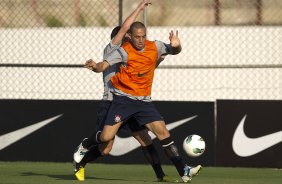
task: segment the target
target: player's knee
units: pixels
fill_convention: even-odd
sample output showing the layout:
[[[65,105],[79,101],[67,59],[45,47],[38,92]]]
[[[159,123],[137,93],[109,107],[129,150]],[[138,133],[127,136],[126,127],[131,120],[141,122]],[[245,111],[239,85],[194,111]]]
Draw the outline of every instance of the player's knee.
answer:
[[[100,138],[101,142],[108,142],[114,139],[114,135],[104,134],[106,133],[101,133]]]
[[[170,136],[170,134],[167,128],[166,127],[165,122],[163,121],[157,121],[150,123],[146,125],[149,130],[150,130],[157,136],[159,140],[162,140]]]
[[[163,131],[163,137],[167,137],[165,138],[170,137],[170,135],[169,131],[165,128]]]
[[[162,140],[166,138],[170,137],[170,134],[166,127],[163,127],[157,131],[156,134],[159,140]]]

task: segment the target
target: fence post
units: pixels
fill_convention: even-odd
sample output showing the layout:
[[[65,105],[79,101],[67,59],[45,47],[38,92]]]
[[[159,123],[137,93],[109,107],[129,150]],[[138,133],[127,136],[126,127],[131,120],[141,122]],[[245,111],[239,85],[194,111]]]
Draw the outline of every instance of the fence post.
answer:
[[[256,16],[256,25],[262,25],[262,0],[257,0],[256,3],[256,11],[257,9]]]
[[[220,0],[214,0],[214,4],[215,14],[214,13],[215,17],[215,21],[214,24],[216,25],[220,25],[221,24],[220,15]]]
[[[119,0],[119,24],[121,27],[122,23],[122,19],[123,13],[122,15],[123,7],[123,0]]]

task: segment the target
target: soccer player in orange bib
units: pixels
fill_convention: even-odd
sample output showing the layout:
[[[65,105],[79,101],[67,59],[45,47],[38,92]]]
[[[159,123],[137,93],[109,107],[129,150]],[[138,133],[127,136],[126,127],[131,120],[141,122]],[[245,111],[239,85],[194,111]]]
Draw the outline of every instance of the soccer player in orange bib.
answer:
[[[116,134],[120,126],[130,118],[134,118],[140,126],[144,126],[154,133],[160,142],[167,156],[175,166],[183,182],[187,182],[191,181],[192,177],[198,174],[202,167],[201,164],[195,167],[191,167],[183,163],[183,161],[162,117],[153,104],[151,97],[151,92],[155,68],[160,64],[158,62],[161,57],[170,54],[175,55],[181,52],[181,47],[180,40],[178,36],[178,31],[169,33],[170,45],[160,41],[150,41],[146,39],[146,28],[144,24],[140,22],[134,22],[131,26],[129,32],[130,42],[124,43],[121,47],[107,56],[102,62],[97,63],[92,60],[87,66],[97,73],[102,72],[111,66],[117,63],[121,63],[119,70],[111,79],[112,84],[113,100],[105,121],[105,125],[102,131],[96,133],[96,143],[106,142],[112,140]]]
[[[94,134],[87,138],[83,139],[83,140],[78,147],[79,151],[75,151],[74,156],[74,174],[77,180],[81,181],[85,181],[85,167],[87,163],[92,162],[98,158],[108,155],[111,150],[113,145],[114,139],[111,140],[98,145],[92,140],[96,138],[96,131],[94,131]],[[162,182],[171,181],[175,181],[167,176],[164,172],[161,166],[160,160],[157,152],[152,142],[151,138],[148,134],[148,130],[144,127],[139,126],[136,122],[135,124],[133,119],[127,120],[127,123],[121,128],[131,133],[131,134],[140,144],[144,155],[147,160],[151,165],[156,175],[158,181]],[[130,26],[138,15],[148,4],[152,4],[150,0],[143,0],[138,6],[125,20],[122,26],[118,26],[113,29],[111,35],[111,42],[105,47],[104,52],[104,57],[111,53],[120,47],[123,41],[124,37]],[[104,120],[107,114],[109,108],[113,99],[113,95],[110,91],[110,78],[116,73],[119,63],[103,71],[104,92],[102,99],[97,108],[97,114],[96,129],[102,132],[104,125]],[[86,61],[86,67],[90,63]]]

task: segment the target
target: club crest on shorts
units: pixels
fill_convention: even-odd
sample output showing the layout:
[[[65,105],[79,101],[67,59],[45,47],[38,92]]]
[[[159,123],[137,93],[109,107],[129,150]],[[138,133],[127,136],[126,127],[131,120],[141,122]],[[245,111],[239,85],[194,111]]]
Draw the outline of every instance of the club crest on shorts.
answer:
[[[115,115],[114,121],[117,122],[115,123],[121,122],[121,115]]]

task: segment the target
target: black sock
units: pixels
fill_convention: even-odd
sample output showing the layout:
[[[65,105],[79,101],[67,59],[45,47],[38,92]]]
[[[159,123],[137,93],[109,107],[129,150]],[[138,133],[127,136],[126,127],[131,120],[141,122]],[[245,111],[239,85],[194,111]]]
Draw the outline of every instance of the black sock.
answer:
[[[180,176],[183,176],[184,174],[184,168],[185,166],[183,162],[182,158],[179,154],[178,150],[174,142],[171,138],[172,137],[169,137],[165,139],[161,141],[160,141],[163,148],[166,154],[166,155],[171,161],[175,166]]]
[[[97,145],[90,147],[89,151],[86,153],[81,162],[80,162],[83,167],[85,167],[86,164],[97,159],[98,158],[102,156],[101,151],[100,153],[99,146]]]
[[[150,163],[153,168],[157,178],[163,178],[165,175],[162,169],[159,157],[157,152],[153,144],[150,144],[150,145],[143,147],[142,148],[143,153],[148,162]]]
[[[82,146],[87,149],[88,149],[93,146],[95,145],[99,145],[97,144],[102,143],[100,139],[101,131],[98,131],[96,132],[91,136],[87,139],[86,139],[82,142]]]

